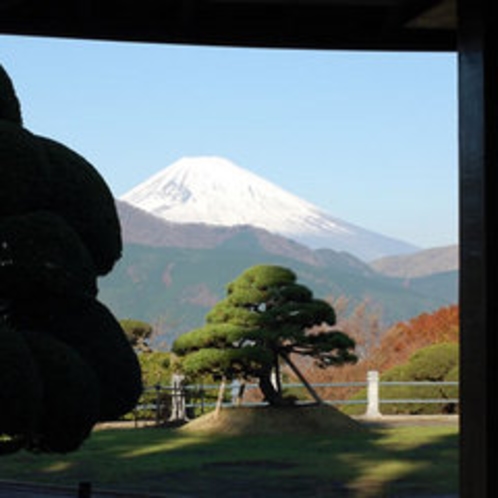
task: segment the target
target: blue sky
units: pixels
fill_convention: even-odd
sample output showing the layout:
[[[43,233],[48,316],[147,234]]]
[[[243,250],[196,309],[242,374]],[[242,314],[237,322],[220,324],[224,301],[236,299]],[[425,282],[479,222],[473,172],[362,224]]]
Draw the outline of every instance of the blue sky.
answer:
[[[311,202],[335,216],[368,229],[427,248],[458,243],[456,55],[447,54],[242,49],[65,40],[42,38],[0,36],[0,60],[14,81],[21,102],[26,127],[36,133],[56,139],[82,154],[98,169],[117,197],[183,156],[210,155],[223,156]]]

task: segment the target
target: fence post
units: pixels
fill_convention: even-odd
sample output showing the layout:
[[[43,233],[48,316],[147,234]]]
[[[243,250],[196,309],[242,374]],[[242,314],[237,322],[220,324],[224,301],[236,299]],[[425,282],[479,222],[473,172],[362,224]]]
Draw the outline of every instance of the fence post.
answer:
[[[161,384],[157,384],[153,387],[155,387],[156,396],[155,401],[155,423],[157,427],[160,423],[161,419]]]
[[[242,400],[245,389],[245,382],[241,382],[241,381],[237,379],[233,379],[231,385],[230,384],[231,392],[231,404],[235,406],[239,406],[242,404]]]
[[[379,371],[368,371],[367,376],[367,407],[365,415],[366,417],[373,418],[380,417],[381,415],[379,408]]]
[[[185,376],[178,374],[173,374],[172,379],[172,384],[171,413],[169,421],[178,422],[182,422],[187,421],[186,408],[186,404],[184,382]]]

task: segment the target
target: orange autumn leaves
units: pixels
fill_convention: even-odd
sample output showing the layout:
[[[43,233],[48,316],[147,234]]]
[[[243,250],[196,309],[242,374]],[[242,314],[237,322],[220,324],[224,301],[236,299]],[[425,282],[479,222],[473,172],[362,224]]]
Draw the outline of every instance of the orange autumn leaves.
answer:
[[[419,349],[435,344],[459,341],[459,305],[450,305],[429,313],[423,313],[405,322],[396,323],[382,335],[378,345],[368,350],[367,354],[355,365],[346,365],[342,367],[323,370],[310,365],[306,372],[307,377],[311,383],[346,382],[360,382],[365,381],[368,370],[376,370],[382,373],[397,365],[403,365]],[[357,389],[349,387],[333,388],[324,388],[320,394],[326,399],[345,399],[352,395]],[[356,329],[355,340],[359,343],[372,342],[372,338],[368,337],[373,332],[368,327],[361,331]]]

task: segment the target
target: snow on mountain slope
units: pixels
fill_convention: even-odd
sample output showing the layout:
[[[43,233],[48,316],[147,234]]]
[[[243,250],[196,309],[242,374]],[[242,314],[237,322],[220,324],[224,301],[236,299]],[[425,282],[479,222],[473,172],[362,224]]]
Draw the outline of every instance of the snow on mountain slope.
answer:
[[[410,253],[419,249],[405,242],[378,234],[361,228],[327,214],[315,206],[223,158],[217,157],[195,157],[180,159],[123,195],[121,199],[143,210],[170,221],[182,223],[202,223],[225,226],[250,225],[281,235],[313,248],[329,248],[339,251],[347,251],[364,260],[373,260],[384,256]]]

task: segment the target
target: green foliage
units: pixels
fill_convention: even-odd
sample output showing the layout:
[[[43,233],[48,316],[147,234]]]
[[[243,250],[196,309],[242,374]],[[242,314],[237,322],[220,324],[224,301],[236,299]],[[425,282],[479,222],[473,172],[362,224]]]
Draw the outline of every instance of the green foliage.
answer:
[[[120,324],[129,342],[136,351],[141,352],[145,352],[152,351],[147,341],[151,338],[153,331],[152,325],[142,321],[130,319],[120,319]]]
[[[266,365],[271,364],[273,357],[270,351],[260,346],[245,346],[234,348],[229,347],[225,349],[211,348],[205,348],[196,350],[186,355],[181,364],[185,374],[194,376],[210,374],[219,377],[223,376],[229,379],[240,377],[245,377],[260,376],[263,369],[262,365]]]
[[[442,381],[445,377],[454,367],[458,365],[458,356],[459,348],[458,343],[442,343],[429,346],[418,351],[412,355],[406,367],[408,370],[408,376],[414,380]]]
[[[214,306],[207,316],[205,326],[194,330],[178,338],[173,345],[173,351],[183,358],[182,365],[185,372],[192,374],[209,374],[227,377],[259,378],[261,389],[270,403],[280,403],[283,394],[269,381],[272,371],[278,372],[280,358],[287,361],[290,353],[312,357],[322,367],[357,361],[353,351],[355,344],[353,340],[341,332],[330,329],[336,321],[334,309],[325,301],[314,299],[311,291],[306,287],[296,283],[296,274],[287,268],[269,265],[258,265],[247,270],[227,286],[227,297]],[[311,333],[309,329],[315,326],[322,326],[320,333]]]
[[[442,390],[443,397],[450,399],[459,399],[459,385],[455,386],[444,386]],[[459,382],[459,366],[457,363],[445,376],[443,381],[452,382]],[[453,411],[457,408],[453,406],[448,406],[446,411]]]
[[[169,385],[171,381],[172,369],[173,364],[171,357],[171,353],[168,352],[152,351],[150,352],[143,352],[138,355],[142,374],[142,381],[144,385],[150,387],[156,385]]]
[[[380,378],[380,382],[448,381],[458,381],[458,369],[459,347],[457,343],[441,343],[422,348],[412,355],[407,363],[393,367],[382,374]],[[434,385],[415,386],[381,385],[379,391],[380,400],[402,400],[458,398],[458,386],[440,386]],[[447,413],[454,412],[456,408],[453,403],[404,403],[382,403],[380,409],[383,414],[428,414]],[[364,412],[364,406],[352,405],[344,407],[344,411],[349,414],[358,414]],[[366,390],[361,390],[351,399],[366,399]]]
[[[209,323],[204,327],[192,330],[192,331],[179,337],[174,344],[174,352],[179,355],[182,356],[190,352],[206,348],[217,348],[222,349],[240,342],[258,340],[264,332],[257,328],[245,329],[237,324],[229,323]]]

